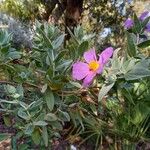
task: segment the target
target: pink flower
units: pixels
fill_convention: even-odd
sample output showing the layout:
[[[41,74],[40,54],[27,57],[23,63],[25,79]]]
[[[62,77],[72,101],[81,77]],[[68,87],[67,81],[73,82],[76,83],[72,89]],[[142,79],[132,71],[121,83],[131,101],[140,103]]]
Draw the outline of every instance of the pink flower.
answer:
[[[142,22],[143,21],[148,17],[150,16],[150,12],[148,11],[146,11],[142,13],[139,18]]]
[[[146,26],[145,30],[148,32],[150,32],[150,24],[149,22]]]
[[[78,80],[83,80],[83,85],[84,87],[88,87],[92,82],[94,78],[97,74],[101,74],[103,70],[104,66],[108,61],[110,57],[111,57],[113,53],[113,48],[111,47],[106,48],[99,56],[99,59],[97,60],[95,49],[91,49],[88,51],[84,53],[84,56],[85,62],[83,62],[79,61],[73,64],[73,66],[72,75],[73,79]]]
[[[133,27],[134,23],[134,21],[130,18],[128,18],[124,23],[124,25],[125,29],[129,29]]]

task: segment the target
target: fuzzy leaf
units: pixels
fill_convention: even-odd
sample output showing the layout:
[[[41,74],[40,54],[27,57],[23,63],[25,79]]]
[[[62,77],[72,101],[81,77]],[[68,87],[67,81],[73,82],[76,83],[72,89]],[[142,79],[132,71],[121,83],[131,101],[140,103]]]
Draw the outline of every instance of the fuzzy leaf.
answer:
[[[98,97],[98,101],[100,102],[104,96],[108,93],[113,86],[114,86],[115,82],[109,84],[108,85],[104,84],[100,90]]]
[[[56,121],[57,120],[57,116],[56,115],[52,113],[48,113],[48,115],[47,113],[44,119],[48,121]]]
[[[137,45],[139,48],[145,48],[150,46],[150,40],[148,40],[143,42],[142,42]]]
[[[50,111],[52,111],[54,107],[54,96],[51,90],[48,89],[45,93],[44,96],[44,98],[47,104],[47,108],[48,107]]]
[[[136,55],[136,50],[137,52],[136,47],[134,40],[133,39],[133,35],[131,33],[127,32],[126,31],[127,39],[127,52],[130,57],[135,57]]]

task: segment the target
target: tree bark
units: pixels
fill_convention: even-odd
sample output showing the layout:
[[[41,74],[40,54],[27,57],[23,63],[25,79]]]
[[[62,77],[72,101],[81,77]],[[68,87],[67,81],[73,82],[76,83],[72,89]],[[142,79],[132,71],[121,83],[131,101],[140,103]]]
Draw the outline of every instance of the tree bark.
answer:
[[[58,2],[58,6],[54,11],[53,16],[55,23],[57,23],[64,13],[64,12],[66,9],[67,4],[67,0],[60,0],[62,1]]]
[[[83,0],[67,0],[67,4],[66,8],[65,19],[66,32],[67,36],[66,35],[66,40],[69,40],[70,36],[69,32],[68,34],[67,26],[73,33],[74,27],[76,27],[80,22],[82,12],[83,4]]]
[[[45,7],[45,12],[43,16],[43,17],[47,22],[49,19],[49,17],[52,12],[53,11],[55,7],[58,2],[58,0],[41,0],[41,2]]]
[[[64,20],[66,36],[66,40],[69,40],[70,36],[69,31],[68,33],[67,26],[73,33],[74,27],[75,27],[79,24],[80,24],[81,17],[83,6],[83,0],[41,0],[42,4],[46,5],[45,6],[46,14],[45,12],[44,19],[47,21],[49,21],[49,18],[52,13],[52,19],[54,19],[54,23],[57,23],[60,18],[64,13],[65,11],[65,20]],[[56,5],[58,5],[57,7],[56,9]]]

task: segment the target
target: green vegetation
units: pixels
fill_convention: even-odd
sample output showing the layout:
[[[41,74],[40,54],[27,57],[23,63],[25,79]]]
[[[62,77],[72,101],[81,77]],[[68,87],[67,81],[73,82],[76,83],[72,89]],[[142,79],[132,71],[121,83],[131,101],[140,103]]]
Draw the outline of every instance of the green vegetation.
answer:
[[[94,47],[98,54],[105,49],[102,48],[110,45],[107,44],[103,45],[99,44],[99,34],[95,25],[90,32],[81,26],[75,26],[73,31],[67,27],[67,31],[71,37],[67,41],[65,38],[66,34],[60,25],[56,25],[41,21],[34,21],[35,24],[32,41],[32,45],[29,50],[23,45],[16,47],[13,38],[14,33],[9,31],[9,29],[0,29],[0,141],[9,138],[11,139],[11,149],[16,150],[41,149],[39,150],[56,149],[70,149],[72,144],[79,149],[100,150],[106,149],[125,150],[134,150],[140,142],[144,143],[141,147],[150,141],[150,103],[149,99],[150,95],[150,58],[147,52],[150,46],[149,38],[144,30],[150,18],[149,16],[143,25],[138,17],[134,13],[134,26],[130,29],[125,31],[121,25],[123,40],[121,43],[115,44],[115,42],[110,43],[114,48],[113,56],[105,66],[102,74],[96,76],[90,86],[86,88],[82,86],[82,82],[72,79],[72,65],[76,62],[83,59],[84,52]],[[11,6],[10,11],[15,10],[16,16],[21,15],[25,20],[29,17],[28,13],[24,13],[25,9],[21,9],[24,5],[19,6],[21,2],[9,0],[10,5],[0,7],[7,9]],[[146,40],[141,39],[141,35],[147,36]],[[36,7],[39,3],[34,2],[32,6]],[[12,1],[18,9],[12,7]],[[112,42],[109,38],[107,42]],[[1,129],[1,125],[6,128]],[[102,40],[101,44],[104,44]]]

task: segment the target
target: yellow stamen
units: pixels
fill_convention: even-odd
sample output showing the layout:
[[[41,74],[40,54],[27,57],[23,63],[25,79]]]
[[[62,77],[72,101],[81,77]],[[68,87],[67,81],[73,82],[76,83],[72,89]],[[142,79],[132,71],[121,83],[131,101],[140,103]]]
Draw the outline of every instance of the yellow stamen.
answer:
[[[96,71],[99,67],[99,63],[96,61],[91,61],[89,64],[89,69],[93,71]]]

